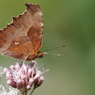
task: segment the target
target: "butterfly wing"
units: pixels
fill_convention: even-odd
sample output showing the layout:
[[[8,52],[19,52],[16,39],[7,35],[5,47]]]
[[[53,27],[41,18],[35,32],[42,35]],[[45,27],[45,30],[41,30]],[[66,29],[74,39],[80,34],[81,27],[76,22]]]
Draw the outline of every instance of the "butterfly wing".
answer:
[[[43,25],[42,20],[42,13],[40,8],[39,5],[33,4],[27,4],[29,3],[26,4],[27,10],[23,13],[25,14],[20,15],[17,17],[13,18],[13,22],[11,24],[7,25],[7,27],[2,30],[0,30],[0,53],[7,56],[17,58],[24,60],[31,60],[33,59],[32,57],[29,59],[28,56],[34,56],[39,50],[41,46],[42,40],[42,29]]]

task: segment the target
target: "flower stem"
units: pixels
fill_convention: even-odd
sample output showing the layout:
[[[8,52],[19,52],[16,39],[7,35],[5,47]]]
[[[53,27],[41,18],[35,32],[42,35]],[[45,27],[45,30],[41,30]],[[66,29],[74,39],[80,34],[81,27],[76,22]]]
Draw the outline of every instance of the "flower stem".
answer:
[[[32,95],[33,91],[34,93],[35,88],[34,87],[30,94],[31,95]]]
[[[27,91],[25,91],[25,95],[27,95]]]

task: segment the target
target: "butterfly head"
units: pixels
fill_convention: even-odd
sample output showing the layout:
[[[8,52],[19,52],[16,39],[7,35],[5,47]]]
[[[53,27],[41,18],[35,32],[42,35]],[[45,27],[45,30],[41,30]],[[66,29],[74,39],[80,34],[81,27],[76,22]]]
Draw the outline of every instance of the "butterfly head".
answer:
[[[37,58],[41,58],[48,53],[44,52],[38,52],[38,53],[31,56],[28,56],[26,60],[26,61],[30,61],[36,59]]]
[[[41,58],[48,53],[46,52],[39,52],[36,54],[37,58]]]

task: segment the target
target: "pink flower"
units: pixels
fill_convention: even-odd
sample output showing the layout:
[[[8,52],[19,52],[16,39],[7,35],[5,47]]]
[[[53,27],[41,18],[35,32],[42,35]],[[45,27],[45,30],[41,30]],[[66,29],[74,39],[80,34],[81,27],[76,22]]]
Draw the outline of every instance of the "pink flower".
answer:
[[[6,68],[4,68],[4,72],[6,73],[7,83],[8,84],[11,86],[20,90],[22,94],[26,92],[32,88],[33,85],[33,88],[32,93],[34,89],[38,87],[43,83],[44,79],[44,77],[42,76],[44,72],[45,71],[42,72],[36,68],[35,67],[36,62],[34,61],[30,62],[32,63],[26,64],[19,62],[15,65],[11,65],[10,68],[10,70]]]

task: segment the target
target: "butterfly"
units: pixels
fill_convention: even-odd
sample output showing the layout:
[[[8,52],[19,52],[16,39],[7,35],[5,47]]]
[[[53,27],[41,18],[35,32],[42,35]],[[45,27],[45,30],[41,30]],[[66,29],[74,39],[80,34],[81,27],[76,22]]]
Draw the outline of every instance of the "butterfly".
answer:
[[[13,21],[3,29],[1,30],[0,31],[0,54],[11,57],[20,59],[25,61],[29,61],[34,59],[37,58],[43,57],[46,53],[45,52],[41,52],[39,51],[42,45],[43,28],[43,17],[42,12],[40,6],[36,4],[32,4],[26,3],[25,5],[27,8],[27,10],[22,14],[17,17],[13,17]]]

